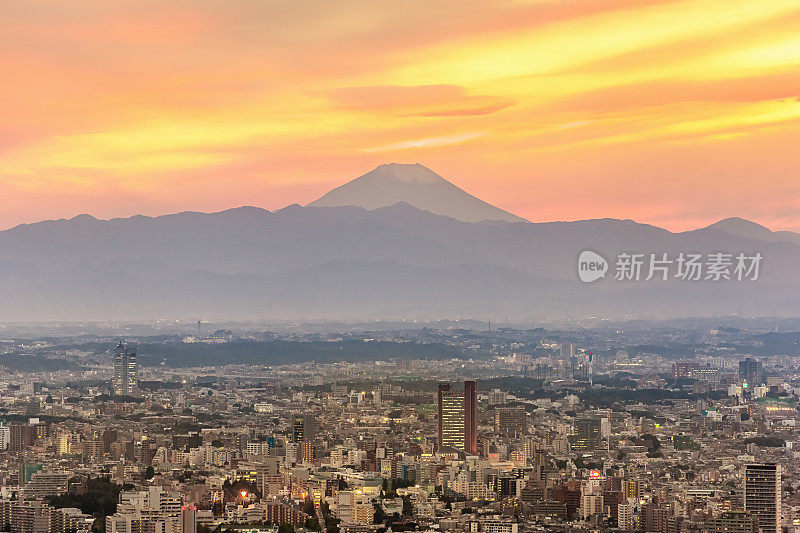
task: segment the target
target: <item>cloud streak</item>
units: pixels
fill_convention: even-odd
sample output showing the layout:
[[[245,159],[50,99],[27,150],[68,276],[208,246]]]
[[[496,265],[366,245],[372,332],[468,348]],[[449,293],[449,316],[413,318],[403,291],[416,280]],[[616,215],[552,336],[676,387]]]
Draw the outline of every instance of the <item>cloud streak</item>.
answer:
[[[472,132],[461,134],[403,141],[379,147],[365,149],[366,152],[384,152],[413,149],[414,148],[429,148],[457,144],[486,135],[488,134],[484,132]]]

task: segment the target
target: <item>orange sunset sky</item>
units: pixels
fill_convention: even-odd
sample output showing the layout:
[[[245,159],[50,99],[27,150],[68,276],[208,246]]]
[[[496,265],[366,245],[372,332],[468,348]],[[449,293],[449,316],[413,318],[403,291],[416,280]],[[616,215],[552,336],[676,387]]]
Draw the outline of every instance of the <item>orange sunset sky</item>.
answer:
[[[476,196],[535,222],[605,217],[630,218],[676,230],[698,227],[729,216],[743,216],[776,229],[800,230],[800,0],[627,0],[405,1],[128,0],[2,0],[0,8],[0,227],[85,213],[103,218],[193,210],[212,211],[248,204],[273,209],[309,201],[384,162],[420,162]]]

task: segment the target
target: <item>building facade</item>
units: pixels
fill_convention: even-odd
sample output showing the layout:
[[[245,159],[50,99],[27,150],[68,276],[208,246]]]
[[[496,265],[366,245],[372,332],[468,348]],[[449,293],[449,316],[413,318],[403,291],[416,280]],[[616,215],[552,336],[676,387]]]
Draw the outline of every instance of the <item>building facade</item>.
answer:
[[[137,389],[138,375],[137,353],[129,351],[125,344],[119,343],[115,349],[114,356],[114,376],[112,384],[113,395],[122,396],[134,395]]]
[[[759,530],[765,533],[781,533],[781,466],[776,464],[749,464],[744,466],[744,509],[757,518]]]

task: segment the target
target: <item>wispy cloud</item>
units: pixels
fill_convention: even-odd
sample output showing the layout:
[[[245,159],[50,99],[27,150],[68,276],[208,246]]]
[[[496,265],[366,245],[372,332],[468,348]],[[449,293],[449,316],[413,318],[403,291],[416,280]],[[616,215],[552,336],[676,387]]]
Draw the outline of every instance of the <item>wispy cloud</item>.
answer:
[[[403,141],[387,145],[363,149],[367,152],[383,152],[412,149],[417,148],[426,148],[457,144],[479,137],[487,135],[487,132],[473,132],[461,134]]]
[[[326,96],[339,108],[355,111],[370,112],[384,112],[399,116],[419,116],[434,117],[487,115],[515,105],[516,101],[508,97],[480,95],[468,95],[464,88],[453,85],[439,85],[403,86],[374,86],[338,88],[328,92]]]

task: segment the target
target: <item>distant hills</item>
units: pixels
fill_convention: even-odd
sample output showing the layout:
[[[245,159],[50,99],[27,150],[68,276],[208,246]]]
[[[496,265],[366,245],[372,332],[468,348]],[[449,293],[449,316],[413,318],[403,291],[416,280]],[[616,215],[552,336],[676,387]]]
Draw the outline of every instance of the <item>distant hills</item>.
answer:
[[[743,219],[728,219],[704,228],[679,234],[628,220],[603,219],[572,222],[530,223],[476,199],[424,167],[416,165],[384,165],[305,206],[294,205],[272,212],[251,206],[209,214],[190,212],[154,217],[139,216],[101,221],[87,215],[20,226],[0,233],[0,321],[175,318],[234,319],[286,318],[353,319],[387,318],[430,319],[458,317],[517,321],[579,317],[658,318],[733,315],[800,316],[800,234],[773,231]],[[760,253],[764,257],[759,281],[614,281],[614,258],[621,252],[659,253]],[[588,285],[577,280],[577,259],[582,250],[593,250],[610,261],[607,278]]]

